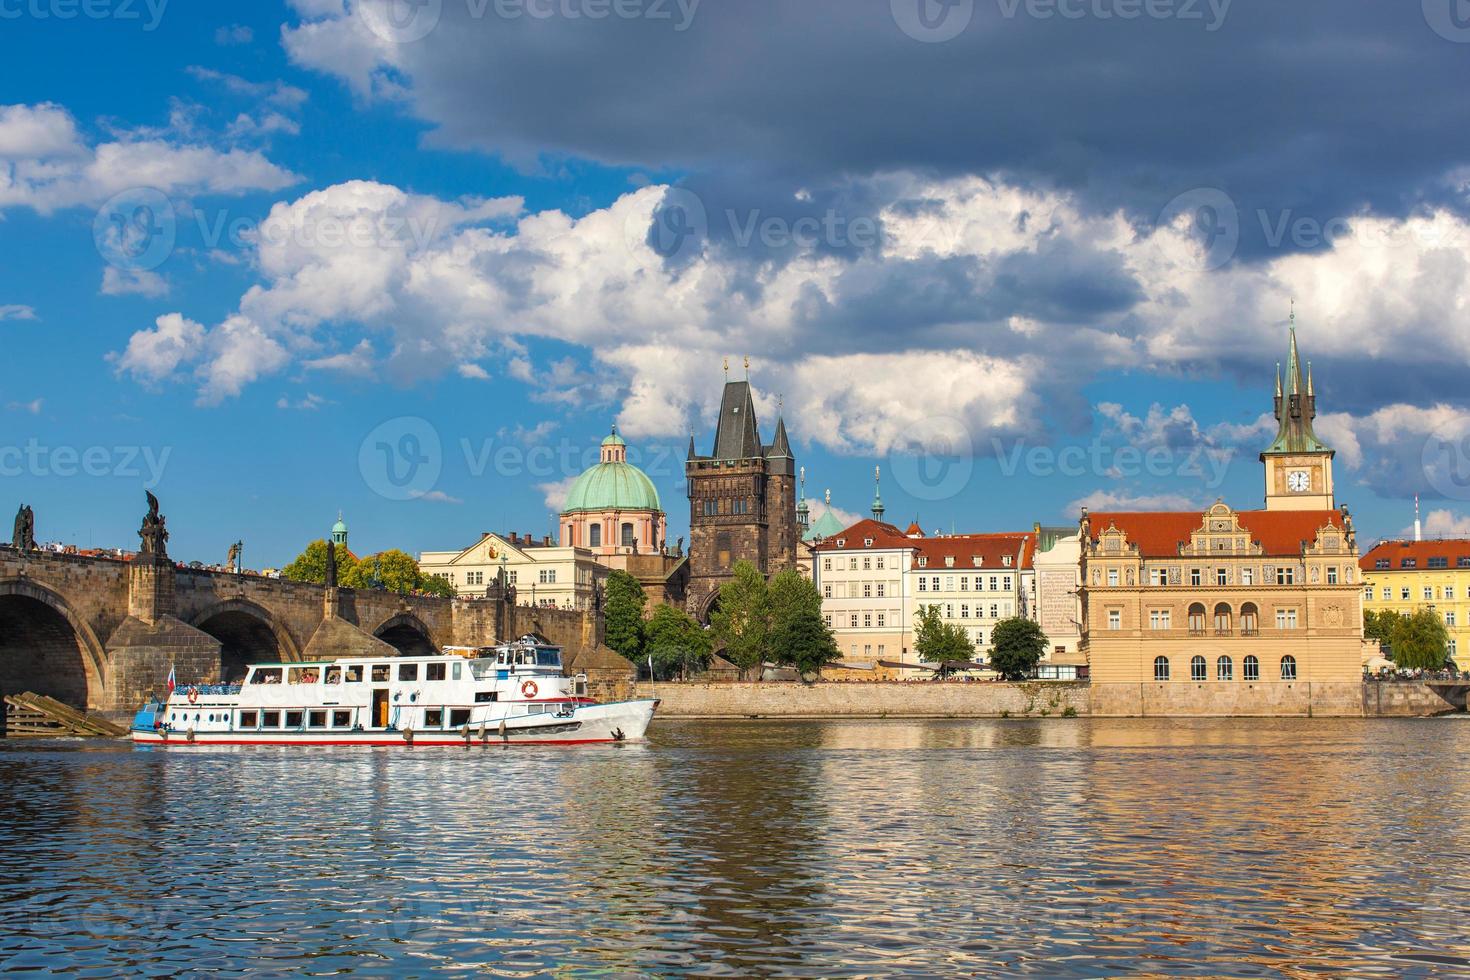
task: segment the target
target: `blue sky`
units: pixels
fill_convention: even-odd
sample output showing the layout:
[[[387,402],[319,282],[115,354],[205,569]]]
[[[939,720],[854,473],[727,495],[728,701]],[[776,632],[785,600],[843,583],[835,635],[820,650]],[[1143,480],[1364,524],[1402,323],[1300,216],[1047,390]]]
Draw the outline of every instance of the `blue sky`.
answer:
[[[1303,354],[1314,360],[1323,438],[1337,448],[1338,493],[1368,540],[1407,528],[1417,492],[1434,533],[1470,533],[1470,410],[1462,381],[1470,351],[1470,130],[1461,93],[1470,74],[1470,23],[1450,0],[1388,5],[1179,3],[1131,16],[1128,1],[922,0],[558,3],[301,0],[247,5],[99,3],[76,17],[62,0],[4,6],[0,141],[0,330],[10,366],[0,384],[0,486],[36,509],[39,538],[132,547],[145,485],[157,480],[178,558],[218,561],[238,537],[252,566],[283,563],[345,511],[356,551],[452,549],[486,530],[549,531],[558,494],[616,419],[661,490],[674,537],[688,532],[681,463],[690,430],[708,452],[725,356],[738,377],[749,354],[768,439],[780,400],[814,499],[827,490],[846,515],[865,513],[878,463],[890,520],[976,532],[1075,521],[1080,506],[1259,505],[1273,374],[1295,298]]]

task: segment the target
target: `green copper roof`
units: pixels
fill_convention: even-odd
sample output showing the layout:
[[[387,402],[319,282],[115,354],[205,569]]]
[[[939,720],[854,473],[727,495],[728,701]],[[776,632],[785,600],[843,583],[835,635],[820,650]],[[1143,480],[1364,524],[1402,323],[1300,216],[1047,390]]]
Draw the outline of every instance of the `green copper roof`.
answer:
[[[829,506],[811,526],[803,536],[803,540],[809,541],[828,538],[840,533],[844,530],[844,525],[832,512]]]
[[[619,510],[661,510],[659,495],[651,480],[638,467],[626,462],[604,462],[591,467],[578,477],[567,496],[563,512]]]
[[[1291,328],[1285,390],[1279,375],[1276,382],[1277,416],[1280,424],[1276,438],[1263,454],[1291,454],[1333,452],[1315,436],[1312,423],[1316,413],[1314,388],[1309,367],[1304,381],[1294,324]]]
[[[605,446],[626,446],[626,442],[623,439],[617,432],[616,427],[614,427],[610,435],[605,438],[600,445]]]

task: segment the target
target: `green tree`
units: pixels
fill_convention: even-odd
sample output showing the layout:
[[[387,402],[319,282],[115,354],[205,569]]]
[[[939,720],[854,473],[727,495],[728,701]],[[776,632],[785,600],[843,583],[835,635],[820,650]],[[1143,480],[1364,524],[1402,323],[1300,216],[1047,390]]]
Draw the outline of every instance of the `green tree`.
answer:
[[[680,608],[660,603],[654,610],[645,630],[646,638],[644,650],[653,659],[655,674],[664,679],[676,676],[683,678],[706,669],[711,656],[712,639],[709,633],[691,616]]]
[[[1448,656],[1449,635],[1445,625],[1437,613],[1429,609],[1422,609],[1402,617],[1393,625],[1390,640],[1395,664],[1401,668],[1435,670],[1444,667]]]
[[[1379,611],[1364,610],[1364,632],[1365,638],[1378,641],[1386,647],[1390,645],[1393,628],[1403,617],[1400,613],[1390,610]]]
[[[646,604],[646,593],[636,578],[622,570],[614,570],[608,575],[604,608],[605,622],[605,643],[630,661],[638,662],[641,658],[645,634],[644,612]]]
[[[326,583],[327,553],[327,543],[325,539],[319,539],[310,543],[302,554],[281,570],[282,577],[291,581],[321,584]],[[356,563],[345,547],[334,550],[337,569],[337,580],[340,585],[347,585],[347,578],[354,568]]]
[[[831,629],[827,626],[819,612],[808,608],[801,608],[784,626],[780,635],[780,663],[793,666],[803,675],[813,674],[841,657]]]
[[[1012,617],[998,622],[993,632],[993,649],[989,658],[990,666],[1008,680],[1016,681],[1025,679],[1030,676],[1046,652],[1048,639],[1037,623],[1024,617]]]
[[[406,594],[431,588],[438,589],[431,577],[424,576],[416,560],[406,553],[396,548],[362,558],[344,579],[338,579],[343,585],[356,589],[375,588],[374,576],[378,576],[383,587],[390,591]]]
[[[964,628],[946,623],[940,618],[938,605],[921,605],[916,616],[915,631],[915,648],[922,662],[939,663],[947,661],[971,661],[976,651]]]
[[[769,593],[766,581],[754,565],[745,560],[734,565],[734,577],[722,585],[718,599],[718,606],[710,620],[715,642],[724,647],[724,656],[748,675],[753,671],[757,673],[770,652],[770,610]]]
[[[431,595],[452,598],[457,595],[457,589],[448,579],[440,575],[423,575],[419,587],[421,591]]]

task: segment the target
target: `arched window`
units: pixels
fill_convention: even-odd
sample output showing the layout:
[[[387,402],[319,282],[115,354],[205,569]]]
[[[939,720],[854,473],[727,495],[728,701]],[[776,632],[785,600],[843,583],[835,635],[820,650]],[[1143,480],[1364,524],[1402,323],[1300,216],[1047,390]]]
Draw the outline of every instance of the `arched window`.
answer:
[[[1217,635],[1230,635],[1232,627],[1232,609],[1227,603],[1218,603],[1214,610],[1214,627]]]
[[[599,523],[595,523],[589,526],[589,546],[595,548],[601,546],[602,528]]]
[[[1248,655],[1244,658],[1243,665],[1243,677],[1246,682],[1255,682],[1260,680],[1260,666],[1259,659],[1254,655]]]
[[[1195,655],[1191,660],[1191,678],[1193,681],[1202,682],[1207,680],[1207,663],[1205,658],[1200,655]]]
[[[635,538],[634,525],[630,522],[621,524],[621,546],[631,548],[635,545]]]
[[[1282,681],[1293,681],[1297,679],[1297,663],[1294,657],[1290,655],[1286,655],[1282,657],[1280,664],[1281,676]]]
[[[1192,603],[1188,610],[1188,627],[1191,635],[1203,635],[1205,631],[1206,608],[1202,603]]]
[[[1154,661],[1154,680],[1160,682],[1164,682],[1170,680],[1170,664],[1168,658],[1163,656],[1157,656]]]
[[[1228,656],[1221,656],[1217,658],[1217,681],[1233,681],[1233,664],[1232,659]]]
[[[1259,626],[1259,619],[1258,608],[1254,603],[1245,602],[1240,609],[1241,633],[1246,636],[1253,636],[1258,634]]]

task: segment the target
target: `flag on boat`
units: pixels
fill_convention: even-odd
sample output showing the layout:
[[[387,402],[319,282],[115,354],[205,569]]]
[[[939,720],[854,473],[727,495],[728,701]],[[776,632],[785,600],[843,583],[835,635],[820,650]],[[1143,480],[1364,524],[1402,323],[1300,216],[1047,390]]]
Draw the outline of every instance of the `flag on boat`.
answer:
[[[168,691],[171,695],[173,693],[176,687],[176,676],[174,667],[171,665],[170,671],[166,683]]]

